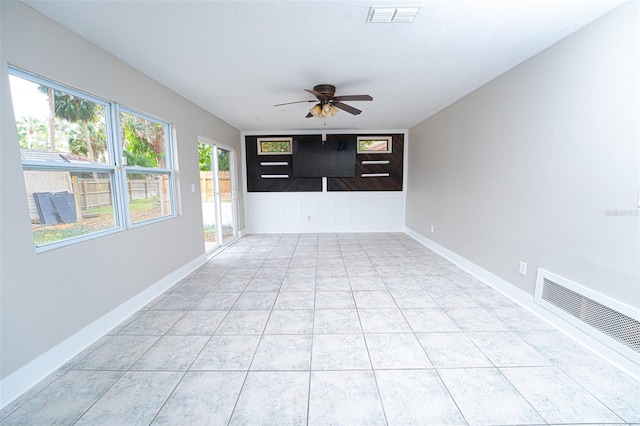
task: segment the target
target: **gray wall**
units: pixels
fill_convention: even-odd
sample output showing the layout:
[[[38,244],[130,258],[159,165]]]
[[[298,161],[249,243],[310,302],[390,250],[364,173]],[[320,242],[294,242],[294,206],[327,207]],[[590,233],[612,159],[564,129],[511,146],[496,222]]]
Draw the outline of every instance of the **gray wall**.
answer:
[[[197,136],[202,135],[236,148],[240,158],[240,132],[230,126],[21,3],[2,1],[1,6],[1,112],[0,175],[2,204],[0,209],[1,361],[0,377],[3,378],[161,279],[204,253],[200,199],[199,191],[191,193],[191,184],[199,182],[197,148]],[[164,119],[174,124],[177,135],[177,154],[181,213],[178,218],[35,255],[12,107],[8,87],[7,63],[15,66]]]
[[[638,212],[639,167],[639,2],[629,2],[501,76],[410,130],[409,165],[406,223],[408,227],[527,292],[533,294],[537,267],[541,267],[632,306],[640,307],[640,232]],[[519,260],[529,263],[527,277],[518,275]],[[606,214],[614,209],[628,215],[616,218]]]

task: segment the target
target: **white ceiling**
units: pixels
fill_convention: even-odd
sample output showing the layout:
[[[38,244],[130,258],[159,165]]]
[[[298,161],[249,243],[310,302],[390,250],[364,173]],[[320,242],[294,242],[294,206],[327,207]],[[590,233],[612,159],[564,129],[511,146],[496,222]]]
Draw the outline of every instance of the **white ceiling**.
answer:
[[[302,90],[323,83],[336,85],[336,95],[371,94],[374,102],[350,102],[363,113],[355,117],[343,111],[327,120],[326,129],[403,129],[411,127],[621,4],[624,0],[463,0],[387,1],[382,4],[423,5],[422,10],[412,24],[366,24],[369,6],[381,3],[375,1],[27,1],[26,3],[240,130],[323,129],[322,119],[305,117],[312,102],[277,107],[273,104],[314,98]]]

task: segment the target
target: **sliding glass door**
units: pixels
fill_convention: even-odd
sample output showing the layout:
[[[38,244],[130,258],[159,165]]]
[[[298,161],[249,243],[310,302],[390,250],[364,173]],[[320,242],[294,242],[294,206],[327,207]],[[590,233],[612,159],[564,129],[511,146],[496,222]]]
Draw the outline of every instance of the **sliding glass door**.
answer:
[[[237,234],[235,220],[236,215],[235,184],[233,177],[234,154],[232,150],[224,148],[218,145],[214,148],[217,161],[218,204],[220,211],[220,215],[221,241],[223,245],[236,238]]]
[[[236,213],[236,205],[235,158],[235,152],[231,149],[208,139],[200,138],[198,146],[200,165],[200,182],[205,249],[208,253],[227,244],[237,238]]]

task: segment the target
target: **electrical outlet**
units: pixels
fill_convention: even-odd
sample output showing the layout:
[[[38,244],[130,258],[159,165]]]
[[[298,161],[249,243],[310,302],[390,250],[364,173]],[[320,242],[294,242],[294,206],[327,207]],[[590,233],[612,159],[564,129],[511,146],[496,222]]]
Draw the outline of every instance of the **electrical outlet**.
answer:
[[[525,262],[521,261],[520,260],[519,267],[519,274],[523,275],[524,277],[526,274],[527,265]]]
[[[311,216],[308,216],[307,219],[307,221],[311,221]]]
[[[430,231],[432,232],[430,233],[434,233],[434,228],[435,230],[434,225],[431,225]]]

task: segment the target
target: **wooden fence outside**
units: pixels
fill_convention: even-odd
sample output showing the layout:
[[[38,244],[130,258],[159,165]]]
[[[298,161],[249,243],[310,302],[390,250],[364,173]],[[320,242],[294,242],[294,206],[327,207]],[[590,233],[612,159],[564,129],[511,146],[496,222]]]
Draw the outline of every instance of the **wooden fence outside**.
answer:
[[[64,173],[60,185],[53,187],[45,182],[31,188],[29,182],[35,180],[37,176],[26,175],[30,214],[32,222],[36,223],[39,219],[38,211],[33,198],[33,192],[54,192],[67,191],[71,193],[77,193],[76,201],[80,206],[80,210],[85,211],[95,208],[112,205],[111,179],[97,179],[77,178],[71,179],[68,173]],[[129,201],[141,199],[160,197],[162,192],[160,179],[132,179],[127,182]],[[202,202],[213,202],[213,172],[200,171],[200,183]],[[230,172],[222,170],[219,174],[220,182],[220,194],[221,202],[231,202],[231,187]]]
[[[111,179],[96,179],[71,176],[68,172],[60,173],[50,173],[43,178],[41,172],[29,173],[25,171],[25,180],[28,194],[30,218],[33,223],[38,223],[40,218],[33,194],[37,192],[66,192],[78,195],[74,197],[79,206],[79,211],[85,211],[95,208],[112,205]],[[162,198],[162,191],[163,179],[132,179],[127,182],[128,201],[150,198]],[[165,210],[170,212],[170,207],[164,206]]]
[[[111,193],[111,181],[108,179],[92,180],[78,179],[78,195],[77,199],[81,200],[81,206],[82,210],[87,210],[92,208],[104,206],[112,204]]]
[[[112,205],[111,194],[111,182],[109,179],[93,180],[78,179],[78,197],[81,201],[81,209],[85,210],[97,207]],[[154,198],[160,196],[160,181],[157,179],[132,179],[127,182],[128,195],[129,201],[150,198]]]
[[[214,191],[213,190],[213,171],[200,171],[200,185],[202,202],[213,202]],[[220,196],[222,202],[229,201],[231,200],[231,188],[230,171],[220,171],[219,174]]]

